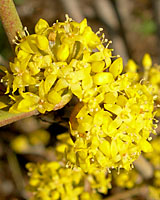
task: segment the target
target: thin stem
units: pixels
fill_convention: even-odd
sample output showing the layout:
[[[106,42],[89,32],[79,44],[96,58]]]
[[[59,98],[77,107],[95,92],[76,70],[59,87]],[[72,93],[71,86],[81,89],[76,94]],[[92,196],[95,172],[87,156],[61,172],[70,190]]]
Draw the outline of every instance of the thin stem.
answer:
[[[23,27],[20,19],[16,10],[15,6],[13,2],[13,0],[0,0],[0,17],[4,28],[7,35],[9,41],[12,47],[13,47],[13,41],[18,31],[21,34],[23,30]]]
[[[145,184],[144,186],[138,187],[128,190],[124,191],[120,193],[118,193],[109,197],[108,197],[103,200],[124,200],[130,198],[134,196],[142,196],[146,197],[148,194],[148,188]]]
[[[16,114],[14,113],[10,113],[7,111],[2,111],[1,109],[0,113],[0,127],[7,125],[20,120],[25,118],[30,117],[34,115],[38,115],[39,114],[37,110],[29,111],[31,112],[21,113]],[[2,119],[1,117],[2,115],[3,117]],[[7,115],[5,118],[6,113]]]

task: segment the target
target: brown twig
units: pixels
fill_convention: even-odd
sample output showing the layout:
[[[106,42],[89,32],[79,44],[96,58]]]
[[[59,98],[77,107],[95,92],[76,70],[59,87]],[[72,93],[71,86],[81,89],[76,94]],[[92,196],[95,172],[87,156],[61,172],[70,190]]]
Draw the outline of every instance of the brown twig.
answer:
[[[26,118],[31,116],[39,114],[38,113],[38,111],[36,110],[33,111],[24,113],[14,114],[11,113],[10,117],[8,117],[5,119],[0,121],[0,127],[7,125],[19,120]],[[0,113],[1,114],[3,115],[3,113]],[[3,112],[2,110],[1,112]]]
[[[3,26],[7,35],[9,41],[12,47],[13,45],[13,41],[18,31],[21,34],[23,30],[23,27],[20,19],[17,12],[14,4],[12,0],[0,0],[0,17],[2,21]]]
[[[62,3],[66,11],[69,15],[69,16],[73,18],[73,20],[78,21],[78,22],[82,21],[84,17],[82,12],[79,6],[79,1],[75,0],[68,0],[70,1],[66,0],[61,0]]]
[[[128,53],[124,42],[122,37],[119,34],[120,26],[115,9],[112,3],[108,0],[95,0],[93,1],[96,14],[99,19],[104,25],[107,29],[107,33],[108,32],[110,36],[113,41],[112,47],[116,50],[114,51],[115,55],[121,55],[125,64],[127,63],[128,57]]]
[[[0,55],[0,65],[3,65],[8,67],[8,64],[7,59],[6,61],[2,55]]]
[[[24,190],[24,182],[20,166],[16,156],[16,154],[9,150],[8,149],[7,156],[8,162],[12,175],[18,191],[21,192]]]
[[[153,177],[153,173],[154,173],[152,164],[148,161],[141,155],[134,163],[135,167],[140,173],[144,179],[149,179]]]
[[[142,196],[146,196],[148,193],[148,187],[146,186],[140,186],[142,187],[138,187],[130,190],[124,191],[120,193],[113,195],[104,199],[105,200],[122,200],[126,199],[130,197],[141,195]]]

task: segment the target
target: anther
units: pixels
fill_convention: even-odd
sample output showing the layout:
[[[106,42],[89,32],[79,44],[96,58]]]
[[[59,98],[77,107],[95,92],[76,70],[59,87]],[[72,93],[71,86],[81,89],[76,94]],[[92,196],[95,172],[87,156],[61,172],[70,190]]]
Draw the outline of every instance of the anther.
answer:
[[[25,28],[24,26],[24,31],[27,37],[29,34],[29,33],[26,26]]]
[[[108,41],[107,45],[106,46],[107,49],[109,45],[112,44],[112,41]]]
[[[99,109],[97,108],[95,109],[96,113]]]
[[[19,42],[18,44],[14,38],[12,41],[14,44],[19,45]]]
[[[151,135],[149,138],[148,136],[148,141],[151,141],[152,139]]]

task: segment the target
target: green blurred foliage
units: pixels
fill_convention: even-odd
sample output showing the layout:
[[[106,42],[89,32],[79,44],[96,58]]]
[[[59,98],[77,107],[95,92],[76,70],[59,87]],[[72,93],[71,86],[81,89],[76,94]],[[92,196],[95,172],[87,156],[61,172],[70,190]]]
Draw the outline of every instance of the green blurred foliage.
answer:
[[[150,19],[144,19],[141,24],[139,24],[137,28],[137,32],[139,32],[146,36],[154,34],[157,30],[157,26],[154,20]]]
[[[4,57],[7,61],[11,56],[12,54],[10,45],[9,44],[8,39],[3,28],[1,21],[0,22],[0,56],[1,54],[3,58]]]
[[[15,5],[20,5],[24,3],[24,0],[14,0]]]

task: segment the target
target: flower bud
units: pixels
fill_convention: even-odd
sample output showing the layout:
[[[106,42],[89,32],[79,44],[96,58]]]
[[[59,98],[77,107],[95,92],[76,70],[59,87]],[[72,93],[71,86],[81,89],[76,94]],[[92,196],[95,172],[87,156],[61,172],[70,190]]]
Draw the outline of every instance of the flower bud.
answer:
[[[152,65],[152,60],[149,54],[147,53],[146,53],[143,58],[142,60],[142,64],[146,70],[149,70]]]

